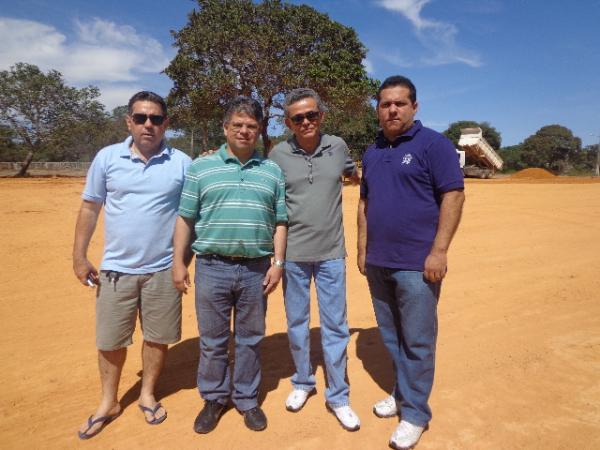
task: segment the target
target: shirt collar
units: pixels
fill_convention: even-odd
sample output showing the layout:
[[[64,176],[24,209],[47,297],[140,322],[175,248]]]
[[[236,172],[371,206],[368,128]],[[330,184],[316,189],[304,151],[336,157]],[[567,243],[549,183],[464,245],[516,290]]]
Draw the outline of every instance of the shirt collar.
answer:
[[[234,155],[230,154],[227,150],[227,144],[223,144],[218,150],[218,154],[224,162],[237,162],[241,164],[238,158]],[[244,165],[251,163],[262,162],[263,158],[256,149],[255,149],[252,155]]]
[[[391,142],[385,137],[382,130],[379,131],[377,137],[376,141],[377,147],[381,147],[396,146],[400,144],[400,142],[405,141],[412,140],[417,133],[421,130],[422,124],[419,120],[415,120],[412,126],[408,130]]]
[[[331,147],[330,136],[325,134],[320,133],[320,141],[317,147],[311,155],[312,157],[318,154]],[[301,148],[294,134],[293,136],[287,140],[292,149],[293,153],[309,154]]]
[[[132,151],[131,147],[133,140],[133,136],[128,136],[122,144],[123,144],[120,151],[120,157],[128,157],[132,159],[139,159]],[[159,152],[150,159],[156,158],[164,156],[169,156],[173,153],[173,149],[167,145],[166,141],[167,140],[163,139],[160,144],[160,148]]]

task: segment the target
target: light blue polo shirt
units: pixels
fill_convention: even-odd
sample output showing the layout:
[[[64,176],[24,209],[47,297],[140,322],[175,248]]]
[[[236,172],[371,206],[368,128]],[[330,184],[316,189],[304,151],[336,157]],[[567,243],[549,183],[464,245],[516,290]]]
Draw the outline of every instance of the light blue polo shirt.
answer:
[[[124,142],[106,147],[97,153],[88,172],[84,191],[81,197],[85,200],[104,204],[105,218],[105,244],[101,270],[110,270],[132,274],[152,273],[166,269],[172,265],[173,254],[172,237],[181,193],[187,169],[192,160],[182,152],[167,146],[163,140],[161,151],[145,163],[131,152],[132,137],[128,137]]]

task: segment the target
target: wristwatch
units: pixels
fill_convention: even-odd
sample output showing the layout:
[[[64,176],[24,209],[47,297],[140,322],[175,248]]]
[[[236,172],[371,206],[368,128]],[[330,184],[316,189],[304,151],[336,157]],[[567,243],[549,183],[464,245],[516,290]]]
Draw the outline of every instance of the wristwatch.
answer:
[[[282,260],[274,259],[272,264],[277,267],[282,268],[284,268],[285,262],[286,261]]]

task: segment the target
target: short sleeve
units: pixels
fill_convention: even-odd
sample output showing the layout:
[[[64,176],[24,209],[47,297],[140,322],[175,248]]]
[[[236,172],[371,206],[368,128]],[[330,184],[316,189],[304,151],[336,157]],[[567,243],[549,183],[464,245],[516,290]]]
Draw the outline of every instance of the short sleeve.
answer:
[[[193,163],[188,169],[186,173],[178,210],[178,214],[184,218],[193,219],[197,218],[200,208],[200,193],[199,178],[196,173]]]
[[[344,141],[343,143],[345,156],[344,167],[344,176],[349,177],[356,171],[356,165],[351,156],[350,151],[346,143]]]
[[[429,148],[427,153],[428,161],[431,171],[433,186],[438,193],[444,193],[453,190],[457,190],[464,189],[464,177],[460,165],[458,155],[452,141],[440,135],[440,138],[436,139]]]
[[[109,152],[105,149],[97,153],[88,171],[86,178],[86,182],[82,196],[83,200],[99,203],[105,203],[107,192],[106,182],[107,178],[107,157]]]
[[[277,184],[276,201],[275,205],[276,221],[277,223],[288,222],[285,194],[285,179],[282,171],[280,169]]]

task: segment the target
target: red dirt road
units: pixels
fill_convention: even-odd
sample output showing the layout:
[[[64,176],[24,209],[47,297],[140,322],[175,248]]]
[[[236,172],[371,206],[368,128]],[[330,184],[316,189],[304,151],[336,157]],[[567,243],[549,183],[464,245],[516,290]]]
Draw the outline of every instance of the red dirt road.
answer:
[[[137,330],[120,385],[124,414],[91,441],[81,442],[75,430],[94,410],[100,395],[94,341],[94,291],[78,284],[71,270],[72,235],[84,179],[0,179],[0,315],[2,322],[0,413],[0,448],[229,449],[319,449],[323,448],[384,449],[397,421],[378,419],[371,412],[372,404],[392,389],[391,365],[377,332],[365,279],[358,272],[355,265],[357,187],[344,188],[344,206],[348,259],[348,315],[352,334],[348,352],[352,403],[363,423],[357,433],[346,433],[324,408],[322,356],[318,344],[318,316],[313,308],[313,350],[318,392],[301,412],[292,415],[283,409],[293,368],[287,345],[285,320],[280,289],[269,299],[268,328],[263,347],[263,407],[270,421],[267,430],[258,434],[245,429],[242,418],[234,409],[227,412],[214,432],[200,437],[191,430],[194,418],[202,404],[195,386],[198,341],[192,294],[184,298],[183,340],[172,348],[157,392],[170,416],[161,426],[147,426],[136,404],[140,383],[140,335]],[[600,184],[590,179],[559,179],[533,181],[504,179],[467,182],[464,218],[449,254],[450,266],[439,307],[439,333],[436,380],[431,400],[434,417],[418,449],[600,449]],[[98,263],[102,244],[101,223],[91,247],[91,258]]]

